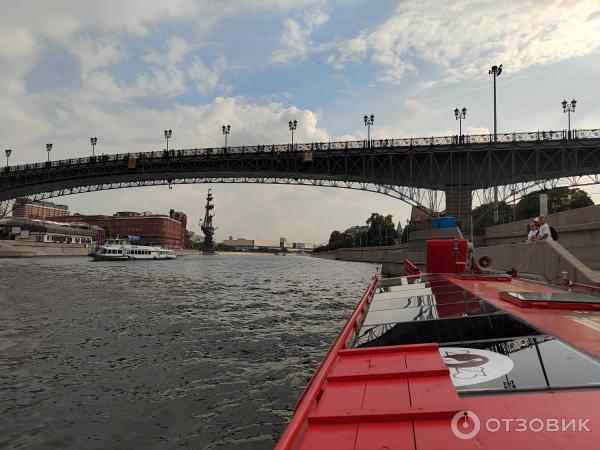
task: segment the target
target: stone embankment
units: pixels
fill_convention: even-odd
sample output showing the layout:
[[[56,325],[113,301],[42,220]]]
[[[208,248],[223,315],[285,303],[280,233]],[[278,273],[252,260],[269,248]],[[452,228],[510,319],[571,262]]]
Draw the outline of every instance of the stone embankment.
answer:
[[[558,241],[562,246],[583,263],[594,270],[600,270],[600,205],[596,205],[547,215],[547,222],[556,229],[559,237]],[[532,219],[528,219],[504,224],[487,227],[485,231],[485,236],[476,240],[476,246],[497,246],[505,244],[522,242],[526,237],[527,225]]]
[[[0,257],[37,257],[60,256],[86,256],[91,249],[89,245],[69,244],[50,243],[23,241],[6,240],[0,240]]]
[[[591,268],[562,246],[558,241],[553,242],[542,241],[532,244],[525,243],[507,244],[487,247],[475,248],[475,254],[476,258],[486,255],[492,258],[492,270],[508,271],[516,268],[521,276],[534,278],[550,283],[563,284],[563,273],[564,271],[570,280],[580,283],[594,285],[600,284],[600,271]]]

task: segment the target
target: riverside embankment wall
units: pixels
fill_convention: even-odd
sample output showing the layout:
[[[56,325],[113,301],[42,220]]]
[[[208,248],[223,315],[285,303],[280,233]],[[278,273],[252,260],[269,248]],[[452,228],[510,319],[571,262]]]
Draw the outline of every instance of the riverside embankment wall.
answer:
[[[475,253],[476,258],[486,255],[492,257],[493,261],[492,266],[494,270],[508,271],[514,268],[524,275],[532,275],[536,278],[552,283],[561,284],[564,271],[572,281],[587,284],[600,284],[600,271],[592,269],[567,250],[558,242],[541,241],[536,243],[518,243],[476,248]]]
[[[360,262],[377,263],[381,263],[383,257],[392,252],[405,251],[407,247],[404,245],[400,246],[384,246],[380,247],[344,248],[337,249],[332,251],[312,253],[311,256],[327,259]]]
[[[600,204],[583,208],[551,214],[547,216],[548,223],[556,229],[559,237],[558,242],[567,250],[586,265],[595,270],[600,270]],[[526,237],[527,224],[531,222],[531,219],[487,227],[481,243],[486,246],[492,246],[522,242]]]
[[[408,251],[407,246],[397,246],[381,248],[367,248],[359,249],[355,248],[339,249],[332,251],[315,253],[310,256],[322,258],[357,262],[376,263],[382,265],[381,272],[383,276],[394,276],[404,274],[404,259],[408,259],[415,264],[419,266],[424,266],[424,252],[420,251]]]
[[[0,240],[0,257],[33,257],[56,256],[86,256],[90,250],[90,246],[74,244],[67,244],[49,243],[7,240]]]

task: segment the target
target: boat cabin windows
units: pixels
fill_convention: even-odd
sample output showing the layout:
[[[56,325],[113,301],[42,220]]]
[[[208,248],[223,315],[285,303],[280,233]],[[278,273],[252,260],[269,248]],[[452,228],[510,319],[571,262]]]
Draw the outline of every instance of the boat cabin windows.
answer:
[[[441,356],[448,368],[455,387],[460,394],[491,392],[522,391],[567,388],[572,387],[600,387],[600,362],[567,345],[555,336],[549,335],[466,290],[454,283],[438,275],[423,275],[412,277],[404,277],[396,283],[384,279],[374,295],[362,324],[354,339],[354,347],[368,347],[431,343],[438,343]]]

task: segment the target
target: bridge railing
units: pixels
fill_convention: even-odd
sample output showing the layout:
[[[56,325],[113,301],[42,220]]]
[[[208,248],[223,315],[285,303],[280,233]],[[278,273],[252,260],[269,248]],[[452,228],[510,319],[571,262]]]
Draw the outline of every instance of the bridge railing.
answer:
[[[494,134],[409,138],[377,139],[372,140],[342,141],[294,144],[293,151],[298,152],[317,150],[350,150],[396,148],[421,148],[442,145],[473,144],[540,141],[555,141],[573,139],[600,139],[600,129],[581,130],[540,131],[532,132],[508,133],[493,135]],[[101,155],[91,157],[75,158],[46,162],[4,167],[0,172],[8,173],[56,167],[87,165],[112,162],[126,162],[130,159],[147,160],[198,157],[216,154],[286,153],[293,150],[290,144],[264,145],[187,149],[141,152]]]

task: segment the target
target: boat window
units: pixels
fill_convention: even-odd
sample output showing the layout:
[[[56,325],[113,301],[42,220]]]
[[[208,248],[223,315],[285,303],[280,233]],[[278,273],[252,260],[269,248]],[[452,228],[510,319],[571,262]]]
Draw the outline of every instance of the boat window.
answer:
[[[491,392],[523,391],[588,386],[600,386],[600,362],[567,345],[557,338],[533,327],[455,284],[437,276],[424,275],[419,277],[404,277],[395,281],[387,280],[378,287],[354,342],[354,347],[370,347],[438,342],[443,360],[449,368],[451,378],[459,394],[472,394]]]

